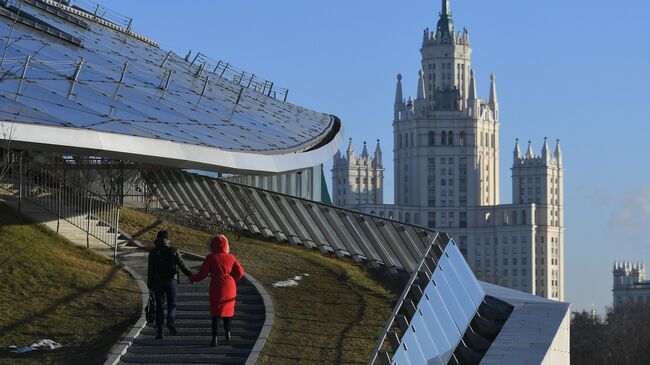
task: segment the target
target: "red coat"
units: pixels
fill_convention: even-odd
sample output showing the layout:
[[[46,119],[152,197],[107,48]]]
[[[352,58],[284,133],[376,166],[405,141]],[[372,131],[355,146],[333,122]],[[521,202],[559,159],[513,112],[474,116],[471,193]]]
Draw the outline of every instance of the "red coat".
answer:
[[[236,285],[235,281],[241,279],[244,275],[244,270],[235,257],[229,253],[229,243],[225,236],[221,235],[216,237],[212,243],[212,253],[206,257],[198,273],[190,277],[190,282],[195,282],[203,280],[209,275],[211,276],[210,289],[210,309],[212,317],[233,317],[235,308],[236,296]]]

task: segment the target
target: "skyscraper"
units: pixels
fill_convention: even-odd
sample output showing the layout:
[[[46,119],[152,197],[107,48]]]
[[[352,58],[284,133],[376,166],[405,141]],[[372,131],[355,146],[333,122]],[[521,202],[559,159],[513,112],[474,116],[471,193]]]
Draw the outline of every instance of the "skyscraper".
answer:
[[[563,249],[564,243],[562,154],[558,139],[553,153],[545,138],[540,155],[536,155],[530,141],[525,155],[521,153],[519,142],[515,143],[512,170],[512,204],[500,204],[499,188],[500,144],[499,138],[500,118],[495,74],[490,76],[489,98],[485,101],[479,96],[476,86],[478,75],[471,66],[472,49],[468,30],[457,31],[453,21],[449,0],[443,0],[441,13],[435,30],[424,29],[416,99],[403,99],[402,76],[398,74],[393,119],[395,205],[388,205],[357,199],[335,199],[334,203],[369,213],[451,232],[476,274],[481,279],[557,300],[563,300]],[[345,176],[341,160],[335,160],[332,189],[355,195],[363,185],[351,185],[350,176]]]

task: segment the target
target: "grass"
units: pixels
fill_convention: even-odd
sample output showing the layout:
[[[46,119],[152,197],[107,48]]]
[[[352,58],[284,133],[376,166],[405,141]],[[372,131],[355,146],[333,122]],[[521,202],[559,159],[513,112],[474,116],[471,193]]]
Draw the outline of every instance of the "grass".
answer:
[[[401,289],[387,284],[370,271],[361,266],[299,247],[245,238],[236,241],[229,235],[232,250],[248,273],[262,283],[272,298],[276,315],[270,335],[257,364],[365,364],[389,315]],[[152,242],[158,230],[165,229],[169,231],[172,242],[181,249],[200,254],[207,254],[207,241],[213,234],[177,224],[138,211],[123,209],[121,217],[121,229],[145,243]],[[285,288],[273,288],[270,284],[304,273],[309,274],[297,287]]]
[[[78,247],[43,227],[28,220],[6,205],[0,204],[0,364],[102,364],[111,348],[125,333],[139,317],[141,308],[141,298],[137,284],[129,275],[106,259],[83,248]],[[42,350],[35,352],[17,355],[4,351],[9,345],[26,346],[41,338],[49,338],[64,345],[61,349],[50,351]]]

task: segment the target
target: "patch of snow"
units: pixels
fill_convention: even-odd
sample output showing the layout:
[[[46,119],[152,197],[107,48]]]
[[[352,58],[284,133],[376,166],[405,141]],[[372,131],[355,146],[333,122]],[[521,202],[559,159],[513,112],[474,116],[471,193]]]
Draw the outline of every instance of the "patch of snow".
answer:
[[[292,278],[285,280],[272,283],[272,287],[276,288],[285,287],[292,287],[300,285],[297,283],[310,275],[306,273],[301,274],[303,275],[297,275]]]
[[[41,339],[31,344],[30,347],[36,349],[43,347],[52,350],[62,347],[62,345],[50,339]]]
[[[25,353],[35,351],[41,348],[45,348],[51,350],[57,349],[62,347],[62,345],[50,339],[40,339],[26,347],[18,347],[13,345],[8,347],[11,353]]]

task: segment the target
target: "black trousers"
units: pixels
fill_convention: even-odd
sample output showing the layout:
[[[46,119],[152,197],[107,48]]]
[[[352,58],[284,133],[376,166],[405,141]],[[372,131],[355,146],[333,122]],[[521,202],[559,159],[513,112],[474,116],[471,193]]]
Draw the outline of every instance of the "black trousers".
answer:
[[[224,330],[229,333],[231,329],[232,318],[234,317],[221,317],[223,321]],[[212,336],[217,336],[218,332],[218,322],[220,318],[220,317],[212,317]]]

